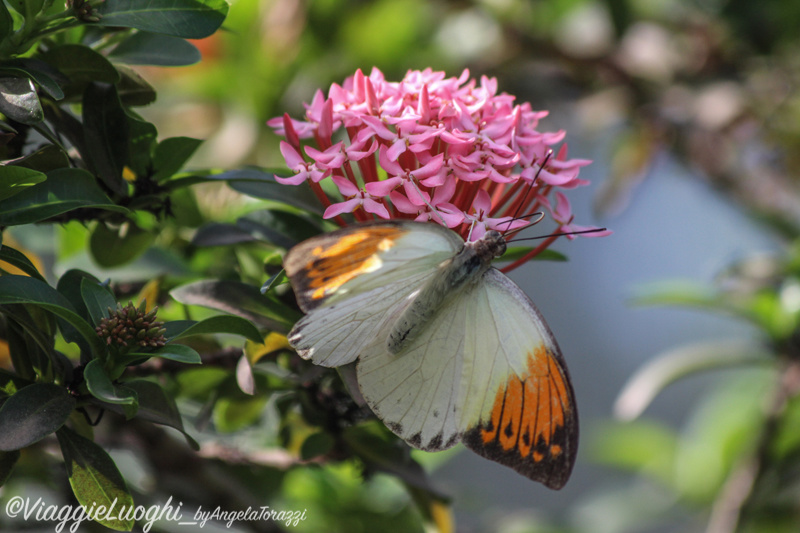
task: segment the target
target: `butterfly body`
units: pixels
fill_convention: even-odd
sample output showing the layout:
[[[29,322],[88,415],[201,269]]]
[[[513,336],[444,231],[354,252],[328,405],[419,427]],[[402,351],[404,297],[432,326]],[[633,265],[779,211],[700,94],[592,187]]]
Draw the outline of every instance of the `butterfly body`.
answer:
[[[307,313],[290,332],[289,341],[301,356],[323,366],[338,366],[355,362],[359,388],[368,405],[387,426],[412,445],[425,450],[444,450],[460,441],[477,453],[507,466],[550,487],[560,489],[570,475],[577,449],[577,410],[565,363],[553,336],[532,302],[515,284],[490,264],[505,251],[505,242],[501,234],[490,230],[480,240],[465,243],[457,234],[434,223],[387,221],[352,226],[302,242],[288,253],[283,263],[302,310]]]

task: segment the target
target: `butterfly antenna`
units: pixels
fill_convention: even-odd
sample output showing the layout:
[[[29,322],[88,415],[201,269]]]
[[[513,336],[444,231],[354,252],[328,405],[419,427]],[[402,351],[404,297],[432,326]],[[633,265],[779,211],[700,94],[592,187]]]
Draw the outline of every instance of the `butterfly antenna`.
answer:
[[[597,233],[607,231],[607,228],[593,228],[589,229],[569,232],[562,232],[554,233],[546,235],[534,237],[528,237],[521,239],[517,239],[512,242],[518,242],[530,240],[546,239],[547,238],[563,236],[576,235],[593,233]]]
[[[536,217],[536,220],[528,220],[529,223],[525,225],[515,229],[507,230],[503,234],[504,238],[507,235],[511,235],[530,227],[540,222],[546,215],[542,212],[533,212],[535,213],[528,214],[513,218],[508,221],[509,222],[522,219],[523,220],[529,217]]]
[[[544,167],[552,156],[554,151],[548,150],[538,170],[532,180],[529,189],[525,192],[521,202],[518,205],[517,209],[512,218],[507,221],[507,231],[503,232],[503,236],[509,233],[510,224],[515,220],[526,217],[525,216],[519,217],[519,213],[527,200],[528,194],[532,191],[537,180]],[[540,221],[544,217],[543,213],[537,221],[518,229],[523,229]]]

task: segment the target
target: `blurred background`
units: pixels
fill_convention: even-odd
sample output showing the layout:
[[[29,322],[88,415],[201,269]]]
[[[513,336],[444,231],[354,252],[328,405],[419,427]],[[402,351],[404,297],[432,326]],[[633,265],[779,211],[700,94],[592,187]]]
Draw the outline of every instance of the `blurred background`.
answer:
[[[234,0],[222,31],[195,43],[204,58],[196,65],[178,68],[136,67],[158,91],[158,101],[139,112],[158,127],[159,137],[188,136],[206,140],[190,161],[189,169],[229,169],[252,165],[277,169],[285,167],[267,120],[285,113],[299,118],[315,93],[361,70],[379,67],[389,80],[399,80],[408,69],[432,68],[457,77],[467,67],[473,77],[497,76],[499,89],[550,113],[540,124],[540,131],[566,130],[570,156],[595,161],[580,172],[592,185],[569,192],[577,223],[607,226],[614,234],[601,239],[560,240],[552,247],[568,256],[569,262],[532,261],[510,274],[543,312],[568,361],[581,415],[581,445],[573,478],[557,493],[464,450],[414,455],[429,470],[433,485],[450,497],[456,532],[573,532],[796,531],[800,528],[800,414],[795,385],[784,379],[797,358],[800,316],[800,256],[795,242],[800,228],[800,192],[796,169],[800,152],[800,3],[787,1],[699,0],[475,0]],[[298,526],[301,531],[404,531],[410,497],[388,476],[377,476],[362,485],[356,469],[344,464],[324,479],[313,471],[295,470],[283,479],[281,502],[290,507],[307,507],[317,521]],[[192,190],[207,220],[233,219],[240,196],[223,184],[203,184]],[[547,234],[545,223],[526,231],[531,236]]]
[[[264,122],[285,112],[297,118],[316,90],[377,65],[392,81],[408,70],[430,67],[456,76],[467,67],[473,76],[497,76],[500,89],[551,113],[541,124],[541,130],[566,129],[571,156],[595,160],[580,176],[593,184],[570,194],[578,222],[609,226],[615,233],[607,238],[557,242],[555,248],[570,257],[567,263],[533,262],[513,272],[512,276],[537,303],[556,335],[570,366],[581,412],[582,447],[572,481],[556,494],[468,451],[435,458],[434,483],[452,496],[458,531],[659,531],[703,531],[728,477],[750,445],[744,435],[758,431],[751,414],[760,410],[770,381],[762,367],[694,373],[672,385],[656,384],[638,400],[644,416],[637,425],[614,419],[614,404],[629,378],[660,354],[690,346],[688,359],[700,362],[710,351],[723,359],[765,339],[764,330],[725,311],[698,310],[697,294],[712,290],[742,265],[773,265],[797,234],[800,212],[796,167],[800,132],[800,102],[798,98],[800,5],[794,2],[585,0],[528,1],[518,0],[455,1],[235,0],[223,31],[198,43],[204,60],[194,67],[145,72],[159,90],[159,101],[143,111],[164,135],[181,134],[208,139],[191,163],[199,167],[282,166],[277,141]],[[664,302],[687,303],[691,308],[635,305],[637,295],[654,290]],[[693,283],[691,290],[662,283],[676,280]],[[796,518],[797,497],[790,502]],[[531,236],[548,231],[537,226]]]

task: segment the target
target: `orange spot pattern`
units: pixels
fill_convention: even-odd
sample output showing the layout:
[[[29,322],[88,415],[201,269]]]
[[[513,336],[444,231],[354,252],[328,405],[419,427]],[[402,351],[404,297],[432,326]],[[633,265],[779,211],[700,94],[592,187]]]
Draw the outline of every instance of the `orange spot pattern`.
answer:
[[[516,449],[522,458],[532,457],[535,462],[543,461],[545,455],[534,449],[541,439],[548,448],[551,456],[557,457],[563,453],[562,446],[552,442],[556,429],[564,426],[571,410],[570,397],[563,375],[554,356],[548,353],[543,344],[527,357],[527,372],[522,376],[513,375],[509,381],[498,388],[492,410],[490,421],[481,431],[481,436],[485,446],[496,440],[505,451]]]
[[[326,247],[318,246],[311,251],[312,260],[306,265],[306,277],[309,281],[308,288],[312,290],[311,299],[318,300],[335,291],[344,284],[359,275],[376,269],[382,264],[376,252],[385,251],[392,247],[399,234],[403,233],[402,229],[394,227],[376,227],[366,230],[352,233],[344,236]]]

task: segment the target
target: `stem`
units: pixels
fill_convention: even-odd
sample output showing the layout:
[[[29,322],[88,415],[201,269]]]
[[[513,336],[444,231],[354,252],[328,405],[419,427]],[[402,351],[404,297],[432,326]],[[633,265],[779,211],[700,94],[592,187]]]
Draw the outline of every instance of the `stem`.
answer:
[[[800,392],[800,362],[790,360],[779,374],[771,402],[767,409],[765,419],[755,447],[750,456],[745,458],[732,472],[728,478],[721,493],[713,505],[706,533],[735,533],[738,529],[744,512],[754,493],[754,487],[768,465],[770,448],[775,438],[781,417],[789,400]]]

